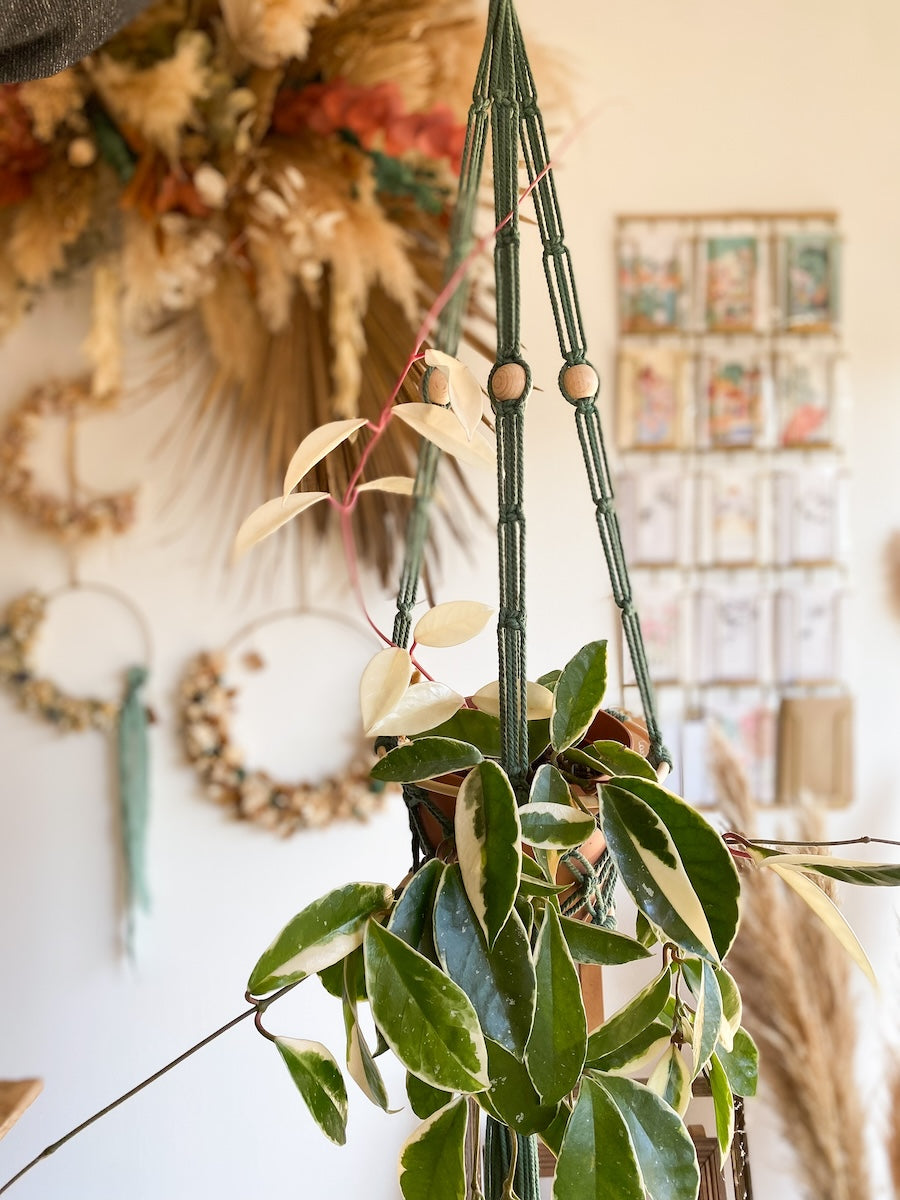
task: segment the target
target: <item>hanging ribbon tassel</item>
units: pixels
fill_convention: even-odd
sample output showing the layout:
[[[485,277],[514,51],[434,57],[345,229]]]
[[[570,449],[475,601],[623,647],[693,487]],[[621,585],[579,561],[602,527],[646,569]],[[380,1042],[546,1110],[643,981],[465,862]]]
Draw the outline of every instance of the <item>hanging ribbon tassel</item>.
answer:
[[[148,911],[151,904],[146,874],[146,835],[149,816],[149,760],[147,731],[148,716],[140,694],[148,678],[148,670],[142,666],[134,666],[127,671],[125,694],[118,723],[118,766],[121,831],[126,894],[126,948],[130,958],[134,958],[135,918],[137,910]]]

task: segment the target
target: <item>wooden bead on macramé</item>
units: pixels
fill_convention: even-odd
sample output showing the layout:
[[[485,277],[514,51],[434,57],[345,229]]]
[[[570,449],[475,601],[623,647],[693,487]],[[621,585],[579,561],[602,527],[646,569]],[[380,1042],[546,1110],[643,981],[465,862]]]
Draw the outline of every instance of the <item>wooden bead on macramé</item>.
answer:
[[[517,401],[524,396],[527,386],[527,378],[525,368],[519,363],[511,362],[499,366],[492,374],[490,380],[490,391],[493,399],[500,402]]]
[[[563,385],[567,396],[574,400],[590,399],[597,395],[599,388],[599,378],[594,368],[585,363],[568,367],[563,375]]]
[[[444,372],[437,368],[432,368],[422,380],[421,390],[422,398],[427,402],[442,406],[446,405],[449,399],[449,382]]]

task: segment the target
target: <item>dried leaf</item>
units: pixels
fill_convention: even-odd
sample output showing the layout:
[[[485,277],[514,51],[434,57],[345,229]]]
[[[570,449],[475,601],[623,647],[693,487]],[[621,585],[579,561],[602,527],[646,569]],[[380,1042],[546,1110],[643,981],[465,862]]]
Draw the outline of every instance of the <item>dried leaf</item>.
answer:
[[[495,452],[489,444],[480,438],[474,438],[469,441],[459,420],[451,411],[421,402],[412,402],[396,406],[392,413],[418,433],[466,465],[493,466],[495,461]]]
[[[286,498],[313,467],[336,447],[345,441],[355,432],[368,423],[365,417],[330,422],[312,431],[300,444],[291,459],[285,474],[283,489]]]
[[[306,492],[293,494],[283,498],[277,497],[265,503],[253,511],[241,525],[236,536],[231,558],[235,561],[249,549],[270,535],[297,515],[323,500],[331,499],[328,492]]]
[[[470,440],[481,421],[483,413],[483,399],[480,385],[471,370],[456,358],[434,349],[428,349],[425,354],[426,365],[439,369],[448,380],[450,409],[458,418]]]
[[[415,487],[415,478],[405,476],[386,476],[361,484],[357,486],[357,492],[375,491],[403,495],[412,495]]]

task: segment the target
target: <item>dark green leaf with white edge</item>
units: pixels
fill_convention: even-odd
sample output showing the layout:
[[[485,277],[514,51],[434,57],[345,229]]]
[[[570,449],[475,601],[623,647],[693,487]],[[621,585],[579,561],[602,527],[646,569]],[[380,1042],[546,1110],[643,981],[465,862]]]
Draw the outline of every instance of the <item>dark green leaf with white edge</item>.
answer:
[[[558,1158],[552,1194],[553,1200],[644,1200],[644,1186],[628,1127],[618,1107],[604,1089],[592,1079],[586,1079],[581,1088],[577,1103],[569,1119]]]
[[[559,915],[549,903],[546,908],[535,948],[535,959],[537,986],[537,1003],[534,1020],[526,1051],[526,1065],[538,1093],[546,1104],[555,1103],[570,1092],[578,1082],[585,1060],[587,1037],[587,1026],[578,973],[562,932]]]
[[[324,969],[318,973],[321,983],[329,993],[338,999],[342,999],[344,995],[345,965],[351,960],[356,960],[362,969],[363,953],[361,945],[346,958]],[[352,977],[357,990],[354,999],[359,1002],[367,999],[365,984],[364,970],[353,971]]]
[[[625,885],[640,910],[673,941],[690,952],[717,963],[729,950],[737,930],[739,882],[731,855],[718,833],[691,806],[650,780],[623,777],[600,787],[601,821],[611,853]]]
[[[639,1166],[647,1200],[696,1200],[699,1191],[700,1175],[693,1143],[681,1119],[673,1109],[644,1085],[624,1077],[604,1075],[595,1077],[617,1107],[627,1126]]]
[[[652,949],[660,940],[653,926],[646,917],[643,912],[637,909],[635,927],[635,938],[644,946],[648,949]]]
[[[700,967],[701,973],[700,985],[698,989],[692,1037],[693,1069],[692,1077],[696,1077],[707,1064],[720,1038],[723,1017],[722,1004],[722,997],[716,972],[710,963],[703,960]]]
[[[721,1044],[716,1048],[715,1055],[725,1072],[733,1093],[742,1097],[753,1097],[756,1093],[758,1082],[759,1052],[754,1040],[744,1029],[740,1029],[734,1034],[732,1049],[727,1049]]]
[[[691,1099],[691,1074],[684,1056],[677,1046],[670,1043],[648,1079],[647,1086],[675,1110],[680,1116],[684,1116]]]
[[[287,1038],[276,1038],[276,1045],[298,1089],[315,1121],[330,1140],[342,1146],[346,1141],[347,1093],[339,1067],[327,1048],[317,1042]]]
[[[359,950],[344,960],[343,1012],[346,1036],[346,1061],[350,1076],[370,1101],[385,1111],[390,1111],[387,1091],[381,1074],[360,1027],[356,1000],[361,984],[364,985],[364,966],[361,955]]]
[[[515,794],[506,774],[498,764],[485,760],[472,769],[464,781],[458,794],[455,818],[456,847],[464,885],[476,917],[486,936],[489,945],[493,944],[512,911],[518,890],[522,859],[521,830]]]
[[[425,1120],[450,1102],[452,1098],[451,1094],[420,1079],[412,1073],[407,1072],[406,1079],[406,1092],[413,1112],[421,1120]]]
[[[561,669],[555,669],[545,673],[538,678],[536,682],[551,691],[554,691],[559,678],[562,673]]]
[[[778,865],[783,868],[793,868],[809,873],[860,886],[900,886],[900,864],[876,863],[811,854],[773,854],[761,860],[767,866]]]
[[[590,643],[581,649],[562,670],[553,693],[553,708],[550,720],[551,744],[556,752],[562,752],[582,739],[600,708],[605,693],[607,674],[607,642],[603,640]]]
[[[725,1071],[718,1058],[714,1055],[709,1064],[708,1076],[714,1107],[716,1132],[721,1158],[723,1162],[729,1157],[734,1131],[734,1102],[733,1093]]]
[[[581,846],[596,830],[596,823],[593,817],[567,804],[530,802],[518,808],[523,840],[530,845],[546,849],[567,849]]]
[[[433,912],[436,893],[445,868],[443,863],[436,859],[431,859],[421,867],[406,885],[391,914],[387,927],[393,933],[426,957],[436,962],[433,940]]]
[[[265,996],[288,984],[302,979],[340,961],[362,943],[366,921],[371,916],[388,911],[393,903],[393,890],[389,885],[369,883],[352,883],[334,890],[307,906],[282,930],[256,964],[248,982],[248,991],[255,996]]]
[[[618,776],[641,777],[656,781],[657,775],[647,760],[629,748],[616,741],[596,741],[591,744],[567,751],[567,756],[595,769],[598,774],[609,776]]]
[[[716,968],[716,975],[722,1000],[722,1026],[720,1030],[720,1041],[727,1050],[731,1049],[735,1037],[740,1029],[743,1013],[742,999],[736,981],[722,965]]]
[[[545,763],[538,767],[531,785],[529,795],[529,803],[568,805],[572,806],[572,798],[569,786],[559,769],[551,764]]]
[[[400,1187],[404,1200],[466,1200],[466,1178],[464,1152],[468,1116],[466,1099],[460,1098],[439,1110],[423,1122],[404,1143],[400,1156]]]
[[[596,1059],[591,1060],[591,1069],[616,1074],[633,1074],[656,1062],[671,1043],[672,1028],[670,1023],[660,1020],[652,1022],[635,1037],[623,1045]]]
[[[550,745],[550,718],[529,721],[527,733],[529,763],[535,763],[543,755]]]
[[[438,968],[396,936],[373,921],[367,927],[364,944],[367,982],[373,1017],[393,1052],[407,1070],[435,1086],[451,1092],[476,1092],[488,1086],[486,1049],[475,1010],[463,991]]]
[[[557,1116],[559,1104],[545,1104],[537,1092],[524,1064],[497,1043],[486,1038],[491,1085],[490,1089],[477,1095],[478,1102],[490,1114],[523,1136],[545,1130]]]
[[[372,767],[370,774],[373,779],[386,782],[414,783],[432,779],[444,774],[467,769],[482,761],[484,757],[477,748],[467,743],[448,738],[424,737],[392,749]]]
[[[618,965],[647,958],[650,952],[637,941],[619,932],[562,916],[561,927],[573,959],[581,963],[601,965]]]
[[[538,1137],[558,1159],[571,1114],[571,1108],[564,1102],[558,1106],[557,1114],[547,1127],[539,1131]]]
[[[523,863],[530,863],[537,868],[535,873],[523,870],[519,882],[519,897],[540,897],[544,898],[556,896],[568,890],[571,884],[551,884],[544,877],[540,870],[526,855],[523,859]]]
[[[500,758],[502,753],[501,733],[499,719],[476,709],[462,708],[440,725],[415,737],[414,740],[432,737],[448,738],[468,743],[478,748],[484,757]]]
[[[667,966],[629,1001],[590,1034],[587,1050],[587,1060],[590,1066],[597,1060],[632,1041],[663,1012],[671,992],[672,982],[672,969]]]
[[[518,915],[514,910],[492,945],[488,947],[482,930],[478,924],[462,883],[459,867],[452,864],[446,869],[437,894],[434,910],[434,940],[441,964],[446,972],[462,989],[472,1002],[485,1037],[493,1039],[519,1058],[523,1057],[533,1020],[536,994],[535,969],[532,961],[528,936]]]

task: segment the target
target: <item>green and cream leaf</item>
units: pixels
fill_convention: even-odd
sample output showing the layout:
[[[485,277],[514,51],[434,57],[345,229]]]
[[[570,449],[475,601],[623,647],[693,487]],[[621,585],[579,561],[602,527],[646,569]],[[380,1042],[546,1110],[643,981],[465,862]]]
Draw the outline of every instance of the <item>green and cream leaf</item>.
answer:
[[[562,670],[553,693],[550,731],[552,746],[558,754],[582,739],[600,708],[605,693],[607,674],[607,642],[603,640],[590,643],[577,652]]]
[[[455,816],[456,845],[463,883],[477,919],[487,938],[488,945],[492,945],[512,911],[519,885],[519,876],[522,868],[521,831],[515,794],[507,776],[499,765],[485,760],[473,768],[465,778],[458,795]]]
[[[346,1090],[339,1067],[327,1048],[318,1042],[278,1037],[275,1043],[310,1113],[325,1135],[339,1146],[345,1144],[348,1101]]]
[[[428,1117],[403,1144],[400,1155],[399,1182],[404,1200],[466,1200],[466,1177],[464,1153],[468,1117],[466,1100],[460,1097]]]

